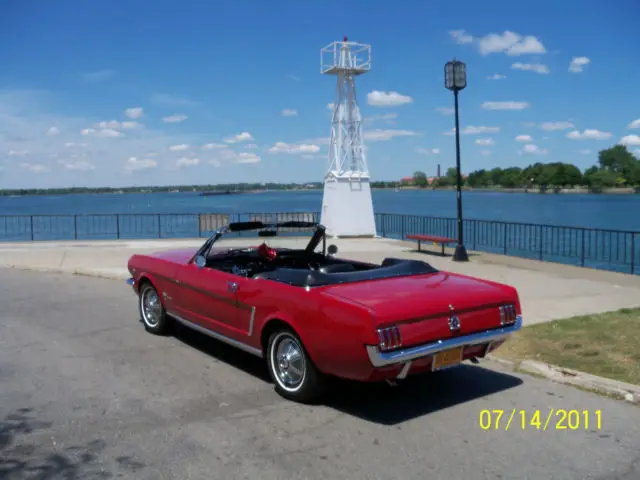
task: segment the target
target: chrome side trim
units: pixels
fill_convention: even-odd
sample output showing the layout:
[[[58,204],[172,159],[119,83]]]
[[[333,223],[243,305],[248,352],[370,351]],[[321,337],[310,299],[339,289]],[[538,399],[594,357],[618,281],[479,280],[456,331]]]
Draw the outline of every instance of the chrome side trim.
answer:
[[[223,342],[240,349],[246,352],[262,358],[263,354],[262,350],[251,346],[228,337],[201,326],[183,318],[171,312],[167,312],[167,314],[174,318],[183,325],[210,337]]]
[[[253,332],[255,317],[255,315],[256,307],[254,306],[251,307],[251,312],[250,319],[248,335],[249,337],[252,336]]]
[[[440,340],[436,342],[408,348],[386,352],[381,352],[377,346],[367,345],[366,347],[369,359],[374,367],[379,367],[406,362],[431,355],[446,350],[462,346],[468,346],[475,345],[487,342],[492,342],[509,336],[521,328],[523,319],[521,315],[517,315],[515,323],[512,325],[444,340]]]

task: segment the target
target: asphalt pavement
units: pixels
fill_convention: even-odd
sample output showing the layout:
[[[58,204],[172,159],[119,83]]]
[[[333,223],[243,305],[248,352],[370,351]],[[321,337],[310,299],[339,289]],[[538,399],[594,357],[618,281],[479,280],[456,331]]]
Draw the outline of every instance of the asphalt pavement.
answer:
[[[397,388],[337,382],[327,405],[304,406],[285,401],[275,394],[262,361],[194,332],[179,328],[173,336],[159,337],[146,333],[138,320],[134,292],[121,281],[71,275],[0,269],[0,479],[83,479],[129,478],[134,479],[386,479],[640,479],[640,407],[529,376],[516,374],[492,362],[464,366],[417,379]],[[552,417],[546,430],[531,424],[530,417],[539,410],[543,425],[549,409],[579,411],[564,418]],[[479,425],[482,410],[503,410],[499,428],[484,429]],[[514,408],[517,412],[506,430],[507,420]],[[523,429],[521,410],[528,419]]]

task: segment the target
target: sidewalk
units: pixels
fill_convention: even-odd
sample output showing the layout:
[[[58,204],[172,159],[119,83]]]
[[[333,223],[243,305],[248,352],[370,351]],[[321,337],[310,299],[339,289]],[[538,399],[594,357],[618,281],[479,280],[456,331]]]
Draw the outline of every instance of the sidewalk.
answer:
[[[422,260],[431,263],[434,267],[513,285],[519,290],[526,325],[577,315],[599,313],[625,308],[640,307],[640,276],[636,276],[484,253],[470,252],[470,261],[466,263],[454,263],[450,258],[415,252],[415,243],[377,238],[373,239],[328,239],[328,243],[334,243],[340,248],[337,256],[366,261],[379,262],[386,257],[399,257]],[[82,274],[117,279],[126,279],[129,275],[126,267],[129,257],[136,253],[147,253],[168,249],[200,246],[205,239],[166,239],[162,240],[127,240],[56,242],[0,243],[0,267]],[[277,244],[284,246],[305,245],[308,239],[280,238]],[[220,244],[255,244],[261,242],[259,238],[222,240]]]

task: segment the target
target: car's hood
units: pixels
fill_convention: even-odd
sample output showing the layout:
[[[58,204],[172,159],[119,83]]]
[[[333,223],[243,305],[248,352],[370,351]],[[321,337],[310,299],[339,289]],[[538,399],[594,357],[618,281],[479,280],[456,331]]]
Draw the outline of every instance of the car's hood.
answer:
[[[189,248],[184,248],[167,250],[156,252],[150,255],[151,257],[160,259],[170,261],[181,264],[186,264],[195,254],[200,247],[191,247]]]
[[[153,253],[149,256],[156,258],[170,261],[181,264],[186,264],[196,253],[200,247],[188,247],[184,248],[165,250]],[[246,248],[248,247],[218,246],[212,246],[208,255],[222,255],[233,249],[242,248]]]
[[[322,288],[325,294],[359,304],[369,309],[378,325],[390,322],[412,319],[435,317],[448,314],[453,310],[458,313],[497,305],[504,302],[517,300],[517,295],[511,287],[461,275],[445,272],[400,277],[338,285]]]

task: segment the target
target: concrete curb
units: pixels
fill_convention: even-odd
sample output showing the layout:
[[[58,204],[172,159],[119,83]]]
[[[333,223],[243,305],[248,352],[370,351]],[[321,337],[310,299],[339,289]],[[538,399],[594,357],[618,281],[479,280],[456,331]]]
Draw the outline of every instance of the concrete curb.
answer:
[[[0,268],[33,271],[48,273],[58,273],[78,275],[89,276],[99,278],[115,280],[125,280],[131,276],[128,273],[102,270],[97,269],[69,268],[43,267],[39,266],[28,266],[9,264],[1,264]]]
[[[640,386],[593,375],[575,370],[532,360],[512,361],[489,355],[488,358],[515,370],[543,377],[554,382],[575,386],[612,396],[626,401],[633,404],[640,404]]]

